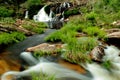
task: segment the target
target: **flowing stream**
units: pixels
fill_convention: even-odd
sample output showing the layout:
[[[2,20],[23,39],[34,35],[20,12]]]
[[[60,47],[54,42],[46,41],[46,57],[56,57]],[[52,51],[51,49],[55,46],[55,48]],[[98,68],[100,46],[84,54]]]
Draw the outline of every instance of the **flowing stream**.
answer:
[[[30,52],[25,52],[24,50],[30,47],[35,46],[37,45],[45,42],[44,39],[50,33],[55,31],[55,29],[50,29],[46,30],[44,34],[38,35],[34,35],[30,37],[29,37],[25,40],[14,45],[8,48],[6,53],[1,53],[0,55],[1,59],[5,60],[10,64],[10,62],[9,60],[13,59],[13,61],[11,63],[15,63],[13,62],[16,61],[21,64],[24,63],[22,60],[26,62],[29,66],[32,66],[29,68],[21,71],[13,69],[10,69],[11,70],[15,70],[13,71],[9,71],[9,70],[9,69],[5,70],[9,72],[5,72],[2,76],[1,74],[1,80],[14,80],[15,77],[15,80],[20,77],[29,76],[31,76],[32,71],[33,72],[36,74],[38,74],[42,72],[47,74],[50,75],[55,75],[56,80],[57,79],[66,80],[70,79],[68,80],[120,80],[120,55],[120,50],[114,46],[106,46],[106,49],[104,49],[105,54],[102,59],[103,63],[107,61],[108,61],[111,63],[107,66],[111,66],[108,68],[104,67],[102,64],[94,62],[90,63],[86,63],[86,66],[84,66],[86,70],[85,70],[78,65],[68,63],[63,60],[59,60],[58,58],[49,57],[49,58],[42,57],[38,58],[38,59],[33,56]],[[59,18],[61,16],[54,15],[56,16],[51,16],[56,13],[54,13],[50,8],[50,10],[48,14],[45,10],[45,6],[39,11],[37,15],[34,16],[34,20],[36,21],[45,22],[49,22],[50,20],[50,23],[55,21],[57,22],[63,20],[64,20],[64,15],[63,16],[64,10],[62,12],[62,9],[65,9],[70,7],[70,4],[66,3],[62,4],[57,8],[59,9],[57,14],[60,13],[63,17]],[[13,77],[9,79],[6,77],[9,75],[13,75]],[[48,24],[50,27],[51,28],[53,27],[53,23],[52,25],[48,23]],[[4,56],[9,55],[9,57],[7,58]],[[27,79],[23,79],[21,80],[25,80]],[[57,62],[55,61],[56,59],[57,61]],[[2,66],[1,63],[0,66]],[[18,65],[19,67],[21,66],[19,65]],[[6,62],[5,64],[7,65]],[[14,64],[13,66],[15,66]],[[91,72],[91,76],[90,74]],[[84,73],[85,72],[87,73]]]

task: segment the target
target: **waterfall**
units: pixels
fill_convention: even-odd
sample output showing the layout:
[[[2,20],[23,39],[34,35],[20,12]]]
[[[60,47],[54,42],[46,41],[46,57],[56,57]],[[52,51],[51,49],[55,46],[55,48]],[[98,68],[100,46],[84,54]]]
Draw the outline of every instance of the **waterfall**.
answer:
[[[45,62],[45,58],[43,59],[42,57],[42,61],[40,58],[40,61],[35,65],[25,70],[20,72],[14,71],[10,71],[5,73],[1,76],[1,80],[10,80],[8,79],[7,78],[8,75],[12,75],[13,77],[14,78],[28,76],[32,76],[31,72],[32,73],[37,74],[43,73],[47,73],[45,74],[53,76],[54,75],[56,79],[73,78],[74,80],[78,79],[76,80],[90,80],[92,79],[76,72],[63,67],[63,66],[60,65],[56,63],[52,62],[46,62],[47,60]],[[36,63],[36,59],[35,61],[34,58],[30,53],[23,52],[22,55],[22,57],[26,58],[26,61],[28,59],[29,60]],[[28,57],[29,58],[26,57],[27,55]]]
[[[120,80],[120,58],[119,53],[120,55],[120,50],[114,46],[108,46],[106,47],[108,48],[104,49],[105,53],[105,56],[103,58],[103,62],[106,61],[110,61],[111,65],[110,63],[110,69],[107,69],[101,65],[96,63],[88,64],[87,65],[88,72],[89,70],[92,74],[94,78],[92,79],[95,80]]]
[[[20,57],[24,60],[30,65],[33,66],[31,65],[36,65],[39,61],[32,56],[32,53],[28,52],[22,52],[20,55]]]
[[[71,7],[70,4],[71,3],[65,2],[63,3],[59,3],[57,4],[56,2],[56,6],[54,3],[54,5],[50,4],[51,5],[46,5],[41,9],[39,11],[36,15],[33,16],[34,21],[39,22],[45,22],[48,26],[50,28],[59,28],[63,26],[64,20],[64,11]]]
[[[28,9],[25,13],[25,19],[28,19]]]

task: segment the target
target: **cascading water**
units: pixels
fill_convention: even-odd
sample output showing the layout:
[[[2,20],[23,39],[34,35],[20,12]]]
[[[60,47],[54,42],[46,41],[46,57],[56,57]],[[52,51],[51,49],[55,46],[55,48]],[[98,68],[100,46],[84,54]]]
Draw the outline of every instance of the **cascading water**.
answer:
[[[110,68],[108,69],[107,69],[101,65],[96,63],[88,64],[87,63],[87,68],[92,74],[94,78],[92,79],[95,80],[120,80],[120,75],[119,77],[120,73],[120,55],[119,57],[120,53],[120,50],[118,49],[114,46],[108,46],[106,47],[108,48],[104,49],[105,55],[106,56],[104,56],[102,61],[105,62],[106,61],[110,61],[110,66],[109,64]]]
[[[61,79],[67,78],[65,79],[69,78],[70,79],[71,78],[75,80],[91,80],[91,78],[87,77],[76,72],[63,67],[63,66],[60,65],[56,63],[50,62],[42,62],[45,60],[41,60],[41,59],[45,59],[44,58],[40,58],[40,60],[40,62],[35,65],[36,66],[31,67],[28,69],[21,72],[20,72],[13,71],[7,72],[1,76],[1,80],[8,80],[6,77],[9,75],[13,75],[13,78],[18,77],[31,76],[32,74],[30,73],[38,74],[42,72],[47,74],[50,75],[54,75],[56,79],[60,79],[63,78]],[[38,61],[35,61],[34,57],[30,54],[28,52],[27,56],[28,56],[30,57],[26,57],[26,61],[28,59],[29,60],[36,63]],[[21,54],[24,56],[26,56],[26,53],[25,52]]]
[[[66,2],[65,2],[62,4],[63,3],[59,4],[61,3],[55,4],[58,6],[55,6],[51,4],[52,5],[47,5],[45,6],[41,9],[40,10],[37,14],[38,15],[34,15],[33,18],[34,20],[40,22],[44,22],[48,24],[49,28],[59,28],[63,25],[64,21],[64,11],[68,9],[70,6],[71,8],[70,3]]]
[[[59,79],[63,79],[67,78],[75,80],[120,80],[120,59],[119,54],[120,50],[114,46],[107,46],[104,50],[105,54],[102,59],[102,62],[109,61],[110,61],[111,65],[110,63],[110,68],[108,69],[103,66],[99,63],[95,63],[95,62],[90,64],[88,63],[87,62],[87,67],[86,69],[92,74],[93,78],[83,75],[71,70],[67,69],[60,65],[54,62],[50,62],[44,58],[36,59],[29,53],[25,52],[22,53],[21,56],[25,61],[26,59],[26,62],[35,64],[35,65],[31,67],[26,70],[19,72],[13,71],[7,72],[1,76],[1,80],[9,80],[6,77],[6,76],[11,75],[15,76],[13,77],[18,77],[31,76],[31,74],[32,72],[36,74],[42,73],[40,72],[47,73],[49,75],[55,75],[55,78]]]

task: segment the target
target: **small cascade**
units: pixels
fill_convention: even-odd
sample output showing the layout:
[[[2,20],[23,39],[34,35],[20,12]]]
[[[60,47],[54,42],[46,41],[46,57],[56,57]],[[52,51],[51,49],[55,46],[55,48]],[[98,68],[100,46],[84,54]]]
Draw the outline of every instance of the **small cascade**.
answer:
[[[109,69],[106,68],[100,64],[95,63],[89,64],[87,64],[87,68],[89,72],[90,71],[92,74],[94,78],[93,80],[120,80],[120,75],[119,77],[120,73],[120,55],[119,57],[120,53],[120,50],[114,46],[108,46],[106,47],[108,48],[104,49],[105,55],[106,56],[104,56],[102,61],[105,62],[106,61],[110,61],[110,64],[107,66],[110,66]]]
[[[65,79],[65,80],[69,79],[73,80],[71,79],[78,80],[92,80],[92,79],[88,77],[78,73],[72,70],[66,68],[56,63],[47,61],[45,58],[41,58],[38,63],[35,58],[29,53],[25,52],[24,51],[21,55],[21,57],[23,57],[27,62],[28,60],[32,63],[37,63],[37,64],[25,70],[20,72],[14,71],[10,71],[5,73],[1,76],[1,80],[8,80],[7,77],[7,76],[12,75],[14,79],[19,77],[32,76],[32,74],[30,73],[38,74],[42,73],[40,72],[45,73],[52,76],[54,75],[56,79],[61,79],[61,80]]]
[[[50,28],[59,28],[63,26],[64,20],[64,11],[71,7],[70,3],[66,2],[62,3],[58,3],[54,4],[46,5],[41,9],[40,10],[37,14],[33,16],[34,21],[39,22],[45,22],[48,26]]]
[[[31,65],[36,65],[39,61],[33,57],[31,53],[29,52],[22,52],[20,55],[20,57],[24,60],[30,65],[33,66]]]
[[[25,11],[25,19],[28,19],[28,11],[29,10]]]

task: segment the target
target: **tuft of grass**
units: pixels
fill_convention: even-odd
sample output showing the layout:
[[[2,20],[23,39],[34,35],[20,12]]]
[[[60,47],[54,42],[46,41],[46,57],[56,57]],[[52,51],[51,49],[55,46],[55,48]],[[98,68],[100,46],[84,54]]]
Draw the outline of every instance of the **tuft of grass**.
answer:
[[[0,20],[0,24],[9,26],[14,24],[15,22],[15,20],[11,17],[3,17],[5,18],[1,17]]]
[[[44,23],[40,22],[35,22],[32,20],[27,20],[29,21],[25,20],[22,25],[22,27],[23,27],[28,30],[36,33],[40,34],[44,32],[44,29],[48,26]]]
[[[102,65],[103,67],[109,70],[112,66],[111,62],[108,60],[107,60],[103,62]]]
[[[89,27],[85,29],[82,31],[88,34],[88,36],[97,37],[101,39],[103,38],[103,40],[106,36],[106,32],[102,30],[98,27]]]
[[[87,20],[91,20],[91,21],[95,20],[98,15],[94,12],[89,12],[91,13],[87,13],[85,16]]]
[[[82,37],[78,39],[74,38],[70,38],[72,39],[68,41],[67,44],[66,50],[68,50],[64,53],[63,54],[63,58],[73,63],[78,63],[83,62],[90,61],[90,59],[87,53],[89,53],[94,47],[98,45],[98,42],[96,38],[86,37]]]
[[[61,53],[61,49],[57,49],[53,51],[46,51],[38,50],[34,51],[34,56],[39,57],[43,56],[47,56],[56,54]]]
[[[50,42],[60,42],[62,38],[63,34],[58,30],[59,31],[56,31],[52,33],[45,38],[45,41]]]
[[[0,36],[0,44],[7,44],[16,43],[25,39],[26,38],[24,34],[19,32],[14,32],[10,33],[1,33]]]
[[[50,76],[49,76],[46,74],[41,73],[36,75],[33,73],[32,76],[32,80],[55,80],[55,79],[54,75]]]

